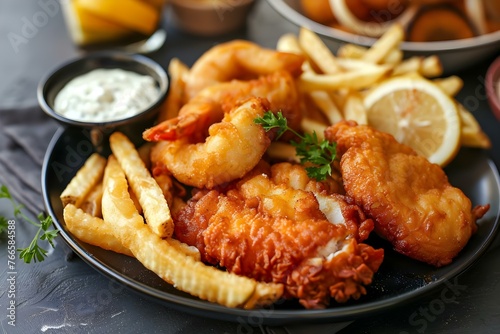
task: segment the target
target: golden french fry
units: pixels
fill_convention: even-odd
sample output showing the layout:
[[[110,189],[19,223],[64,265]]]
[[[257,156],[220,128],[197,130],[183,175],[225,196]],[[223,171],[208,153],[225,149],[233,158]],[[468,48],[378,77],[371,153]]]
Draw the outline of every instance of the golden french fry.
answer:
[[[101,180],[106,162],[106,159],[94,152],[86,161],[69,183],[63,191],[60,196],[63,206],[63,207],[70,203],[79,206],[93,187]]]
[[[283,286],[279,284],[260,283],[252,279],[219,270],[214,267],[205,265],[172,244],[172,239],[162,239],[145,226],[142,218],[135,209],[134,205],[128,193],[128,187],[124,172],[115,158],[111,156],[108,161],[104,176],[103,212],[104,220],[112,226],[114,235],[123,243],[146,268],[156,273],[159,277],[172,284],[178,289],[203,299],[230,307],[241,307],[250,308],[275,301],[283,294]]]
[[[368,62],[375,63],[381,63],[388,55],[393,49],[397,49],[399,45],[404,39],[404,30],[401,24],[392,24],[390,28],[363,54],[362,59]]]
[[[454,75],[449,77],[445,78],[434,79],[433,82],[446,92],[447,95],[451,96],[455,96],[462,89],[463,85],[463,80],[459,77]]]
[[[125,172],[130,183],[131,188],[136,196],[143,210],[144,215],[148,225],[152,231],[162,237],[171,237],[174,227],[173,222],[167,202],[160,188],[145,166],[133,144],[126,136],[119,132],[115,132],[110,137],[110,147]]]
[[[173,183],[172,179],[169,175],[165,174],[158,174],[160,175],[155,175],[154,178],[157,183],[162,191],[163,194],[170,208],[173,200]]]
[[[292,33],[288,33],[283,35],[278,39],[278,40],[276,48],[277,51],[293,53],[301,55],[305,54],[304,53],[300,46],[299,42],[296,36]]]
[[[309,95],[314,103],[322,112],[327,118],[330,124],[334,124],[344,119],[339,109],[335,104],[330,95],[325,91],[314,91],[309,93]]]
[[[158,117],[158,123],[171,118],[176,117],[180,109],[184,103],[184,91],[185,83],[184,79],[188,72],[189,72],[189,68],[181,61],[177,58],[172,58],[170,62],[168,67],[168,71],[170,79],[170,85],[169,92],[164,105]]]
[[[394,68],[393,75],[402,75],[410,73],[418,73],[423,76],[429,78],[439,76],[441,75],[443,71],[441,62],[437,56],[421,57],[416,56],[408,58],[399,64]]]
[[[393,65],[398,65],[402,61],[404,56],[403,51],[402,51],[399,49],[394,49],[389,52],[389,54],[383,59],[382,63],[384,64]]]
[[[359,94],[352,93],[348,96],[343,108],[344,118],[347,120],[353,120],[360,124],[364,125],[368,124],[366,108],[364,106],[362,98]]]
[[[434,55],[433,55],[423,59],[422,65],[420,71],[421,74],[426,77],[429,78],[441,76],[443,73],[443,69],[442,64],[438,56]]]
[[[299,33],[299,44],[302,50],[306,53],[308,57],[314,64],[318,68],[325,74],[334,74],[340,72],[341,70],[338,64],[334,55],[324,43],[318,35],[306,28],[302,27]]]
[[[295,147],[288,143],[280,142],[276,142],[272,141],[266,152],[269,157],[280,160],[300,163],[300,159],[297,156]]]
[[[285,34],[280,37],[277,44],[277,50],[283,52],[287,52],[301,55],[305,55],[303,51],[296,36],[290,33],[291,34]],[[301,67],[304,72],[315,72],[310,62],[306,60]]]
[[[392,66],[384,65],[379,65],[367,62],[360,59],[359,59],[338,58],[337,62],[340,67],[344,70],[349,71],[363,70],[370,69],[390,69],[391,67]]]
[[[321,90],[334,90],[346,88],[353,89],[362,89],[370,87],[389,74],[391,70],[388,66],[379,66],[376,67],[353,71],[326,75],[322,75],[309,72],[306,72],[302,74],[299,80],[299,84],[301,89],[306,92]]]
[[[461,135],[460,140],[462,146],[480,148],[487,149],[491,148],[491,142],[487,135],[483,132],[479,124],[473,115],[461,104],[457,102],[457,107],[461,121]]]
[[[361,59],[366,52],[368,48],[361,46],[357,45],[348,43],[341,46],[339,48],[337,52],[337,58],[356,59]]]
[[[102,208],[101,204],[103,187],[102,189],[102,182],[99,182],[88,194],[82,202],[80,208],[85,212],[93,216],[98,217],[102,217]]]
[[[309,118],[308,117],[304,117],[301,121],[301,126],[303,131],[306,132],[312,133],[314,132],[319,140],[323,140],[324,138],[324,132],[327,127],[327,125],[325,124]]]
[[[101,248],[130,256],[133,256],[129,249],[123,246],[121,242],[114,236],[111,226],[100,218],[91,215],[85,212],[81,209],[72,204],[69,204],[64,207],[64,219],[67,229],[80,240],[89,244],[97,246]]]
[[[405,60],[399,64],[394,68],[393,75],[402,75],[410,73],[419,73],[422,66],[423,59],[424,58],[415,56],[409,58]]]

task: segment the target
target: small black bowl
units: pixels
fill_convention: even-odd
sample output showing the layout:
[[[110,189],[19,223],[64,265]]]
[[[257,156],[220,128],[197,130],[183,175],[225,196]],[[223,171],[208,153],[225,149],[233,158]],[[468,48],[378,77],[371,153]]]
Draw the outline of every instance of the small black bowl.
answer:
[[[41,80],[38,86],[37,93],[38,103],[45,113],[67,127],[78,127],[88,131],[91,139],[97,151],[102,152],[109,150],[107,137],[114,131],[121,131],[126,135],[137,145],[142,142],[142,132],[153,124],[167,96],[169,85],[168,75],[161,65],[144,56],[118,52],[98,52],[64,63],[52,71]],[[115,121],[97,122],[87,122],[74,120],[63,116],[53,109],[56,96],[69,81],[79,76],[98,68],[111,69],[117,68],[150,76],[155,80],[160,92],[158,99],[155,103],[137,115]]]

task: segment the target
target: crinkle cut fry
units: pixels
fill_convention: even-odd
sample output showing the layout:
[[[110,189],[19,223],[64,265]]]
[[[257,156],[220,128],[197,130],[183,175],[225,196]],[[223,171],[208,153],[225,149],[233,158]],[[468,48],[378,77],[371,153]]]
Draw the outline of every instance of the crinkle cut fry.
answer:
[[[95,217],[85,212],[81,209],[72,204],[67,204],[64,208],[64,219],[67,229],[80,240],[89,244],[101,247],[101,248],[130,256],[133,256],[129,249],[123,246],[119,240],[114,235],[111,226],[98,217]]]
[[[283,285],[262,283],[251,279],[226,272],[221,271],[213,267],[208,266],[170,245],[172,239],[162,239],[151,231],[144,223],[143,219],[136,210],[128,192],[128,185],[123,171],[114,156],[110,156],[104,175],[103,216],[105,221],[109,221],[112,226],[115,235],[134,255],[145,267],[151,270],[178,289],[203,299],[230,307],[241,307],[250,308],[260,305],[274,302],[280,297],[283,291]]]

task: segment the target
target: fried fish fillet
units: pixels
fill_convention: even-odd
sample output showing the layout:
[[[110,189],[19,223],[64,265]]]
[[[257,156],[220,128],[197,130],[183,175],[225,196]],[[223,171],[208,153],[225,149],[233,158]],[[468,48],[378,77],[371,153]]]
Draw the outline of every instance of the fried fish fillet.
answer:
[[[418,155],[408,146],[398,143],[391,135],[380,132],[370,127],[344,121],[329,127],[325,134],[326,138],[337,143],[337,149],[341,156],[341,172],[346,193],[353,198],[366,214],[374,220],[376,233],[391,242],[395,250],[410,257],[438,267],[448,264],[461,251],[477,228],[476,221],[488,211],[489,205],[477,206],[471,209],[471,200],[459,189],[452,186],[442,168],[429,162],[426,158]]]
[[[328,194],[313,186],[313,190],[294,189],[290,184],[300,187],[301,181],[273,177],[270,170],[252,173],[228,191],[208,190],[199,191],[176,217],[175,237],[198,248],[204,261],[224,267],[230,272],[250,277],[265,282],[283,283],[286,298],[297,298],[305,308],[324,308],[333,299],[338,302],[344,302],[350,299],[357,299],[366,293],[366,285],[370,284],[383,259],[383,249],[376,249],[361,242],[373,228],[373,222],[365,217],[361,210],[344,195]],[[274,168],[275,175],[280,173]]]

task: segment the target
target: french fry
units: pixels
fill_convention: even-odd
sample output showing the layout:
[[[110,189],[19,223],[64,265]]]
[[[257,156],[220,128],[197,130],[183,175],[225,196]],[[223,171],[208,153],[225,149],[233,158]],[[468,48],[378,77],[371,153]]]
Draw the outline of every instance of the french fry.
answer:
[[[163,194],[170,208],[173,200],[173,192],[174,194],[173,183],[172,179],[169,175],[163,174],[158,174],[160,175],[155,175],[154,178],[157,183],[162,191]]]
[[[169,237],[172,235],[174,226],[168,205],[162,191],[145,166],[134,146],[126,136],[119,132],[115,132],[110,137],[110,147],[125,172],[130,183],[131,188],[136,196],[143,210],[146,221],[152,231],[161,237]]]
[[[304,117],[301,121],[301,125],[302,129],[304,132],[315,133],[317,137],[320,141],[324,139],[324,132],[327,127],[327,125],[314,120],[307,117]]]
[[[177,116],[178,113],[184,103],[184,91],[185,83],[184,79],[189,71],[189,68],[182,62],[177,58],[172,58],[170,62],[168,67],[168,71],[170,79],[170,87],[169,92],[164,105],[158,117],[158,123],[163,121]]]
[[[330,95],[325,91],[314,91],[309,93],[309,95],[314,103],[322,112],[328,120],[330,124],[334,124],[344,119],[339,109],[335,104]]]
[[[455,96],[462,89],[463,85],[463,80],[459,77],[454,75],[449,77],[445,78],[434,79],[433,82],[446,92],[447,95],[451,96]]]
[[[480,148],[487,149],[491,148],[491,142],[487,135],[483,132],[479,124],[473,115],[461,104],[457,102],[457,107],[461,121],[461,134],[460,141],[462,146]]]
[[[334,74],[340,72],[341,70],[339,66],[333,53],[331,52],[318,35],[306,28],[302,27],[299,33],[299,44],[301,48],[306,54],[308,57],[314,64],[317,67],[325,74]]]
[[[142,218],[135,209],[134,205],[128,194],[128,185],[123,171],[114,156],[110,156],[104,176],[103,211],[104,220],[112,226],[114,235],[123,243],[144,266],[166,281],[172,284],[178,289],[203,299],[230,307],[254,308],[254,306],[275,302],[283,294],[283,286],[279,284],[261,283],[249,278],[218,270],[214,267],[205,265],[172,245],[172,239],[162,239],[145,226]]]
[[[443,71],[441,62],[437,56],[421,57],[414,56],[407,59],[402,62],[396,66],[393,72],[393,75],[402,75],[415,72],[420,74],[425,77],[429,78],[439,76],[441,75]]]
[[[308,92],[320,90],[335,90],[344,88],[355,89],[362,89],[370,87],[389,74],[391,70],[389,67],[381,66],[366,69],[335,74],[323,75],[307,72],[303,73],[299,80],[300,87],[303,91]]]
[[[339,58],[337,62],[342,69],[342,70],[349,71],[361,70],[372,69],[389,69],[390,67],[386,65],[379,65],[367,62],[360,59]]]
[[[404,31],[403,27],[399,24],[392,24],[390,28],[365,52],[361,59],[368,62],[375,63],[381,63],[388,55],[393,49],[397,49],[399,45],[404,39]]]
[[[295,147],[290,144],[282,142],[271,142],[271,143],[266,152],[268,156],[275,159],[293,162],[300,163],[300,159],[297,156]]]
[[[356,121],[359,125],[364,125],[368,124],[367,115],[366,109],[365,109],[362,98],[359,94],[351,93],[347,98],[346,102],[345,102],[343,111],[344,113],[344,118],[347,120],[352,120]]]
[[[394,76],[398,75],[402,75],[415,72],[415,73],[419,73],[422,65],[423,59],[424,58],[420,57],[415,56],[407,59],[402,62],[395,67],[393,73]]]
[[[304,53],[299,44],[298,38],[292,33],[289,33],[282,35],[278,40],[276,48],[277,51],[293,53],[301,55],[305,54]]]
[[[88,194],[82,202],[80,207],[83,211],[93,216],[98,217],[102,217],[102,204],[101,206],[102,198],[102,193],[103,189],[102,186],[102,182],[99,182]]]
[[[402,51],[399,49],[394,49],[389,52],[389,54],[383,59],[382,63],[384,64],[393,65],[398,65],[402,61],[404,56]]]
[[[367,50],[367,48],[365,47],[353,44],[348,43],[339,47],[338,51],[337,52],[337,58],[356,59],[360,59],[363,57]]]
[[[74,204],[79,206],[87,195],[96,184],[101,180],[106,162],[106,159],[94,152],[86,161],[69,183],[60,195],[60,198],[64,207],[68,204]]]
[[[114,235],[111,226],[100,218],[91,215],[85,212],[81,209],[72,204],[68,204],[64,208],[63,214],[65,223],[68,230],[80,240],[89,244],[97,246],[101,248],[130,256],[133,256],[129,249],[123,246],[121,242]]]
[[[433,55],[423,59],[422,65],[420,71],[421,74],[426,77],[429,78],[437,77],[443,74],[443,69],[442,64],[438,56],[434,55]]]
[[[277,43],[277,50],[283,52],[287,52],[301,55],[305,55],[304,52],[299,44],[298,38],[293,34],[285,34],[280,37]],[[315,72],[312,65],[308,60],[304,60],[302,67],[302,70],[305,72],[309,71],[310,72]]]

